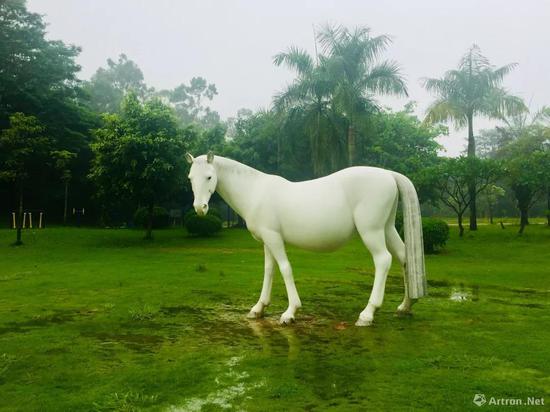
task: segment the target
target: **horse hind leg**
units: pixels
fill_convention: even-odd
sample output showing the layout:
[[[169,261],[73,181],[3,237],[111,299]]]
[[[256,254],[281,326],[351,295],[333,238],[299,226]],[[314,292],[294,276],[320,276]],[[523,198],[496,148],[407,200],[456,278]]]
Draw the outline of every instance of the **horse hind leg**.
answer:
[[[393,223],[386,228],[386,240],[387,246],[391,254],[398,259],[402,270],[404,282],[404,299],[397,309],[397,315],[408,315],[412,313],[411,309],[416,300],[410,299],[408,292],[408,281],[405,268],[406,260],[405,249],[405,245],[398,233]]]
[[[364,229],[357,227],[358,231],[366,247],[372,255],[375,267],[375,278],[371,294],[366,308],[361,312],[355,326],[369,326],[373,323],[375,311],[382,305],[384,296],[386,280],[392,261],[392,256],[388,250],[386,244],[385,233],[383,228],[377,229]]]

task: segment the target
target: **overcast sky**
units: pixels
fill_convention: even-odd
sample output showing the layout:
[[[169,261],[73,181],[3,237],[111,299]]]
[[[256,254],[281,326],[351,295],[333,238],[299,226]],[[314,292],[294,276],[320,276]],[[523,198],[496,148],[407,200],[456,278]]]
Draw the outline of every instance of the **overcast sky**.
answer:
[[[83,47],[78,62],[82,66],[81,79],[88,79],[109,57],[114,58],[124,52],[142,68],[147,84],[158,89],[171,88],[196,76],[201,76],[216,84],[219,93],[211,104],[224,118],[234,116],[240,108],[256,109],[269,106],[273,95],[294,77],[291,72],[273,65],[272,57],[292,44],[314,52],[313,27],[329,22],[348,26],[365,25],[371,27],[374,34],[390,34],[394,40],[385,56],[399,62],[406,77],[411,100],[418,101],[418,115],[422,117],[432,98],[421,88],[420,79],[424,77],[438,77],[454,66],[470,45],[476,43],[495,66],[517,61],[520,65],[505,81],[505,86],[512,92],[524,98],[533,111],[550,102],[550,0],[498,0],[396,0],[392,1],[352,0],[279,0],[275,1],[231,0],[219,1],[205,0],[28,0],[28,9],[45,15],[50,37]],[[457,155],[465,145],[465,130],[455,132],[451,127],[451,136],[439,139],[450,155]],[[409,100],[383,98],[380,102],[398,110]],[[478,120],[476,129],[492,126],[491,122]]]

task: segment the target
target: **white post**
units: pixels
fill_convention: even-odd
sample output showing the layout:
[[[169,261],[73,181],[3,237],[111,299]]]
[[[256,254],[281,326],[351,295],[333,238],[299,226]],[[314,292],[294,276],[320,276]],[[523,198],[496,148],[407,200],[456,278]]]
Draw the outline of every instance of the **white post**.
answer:
[[[27,213],[25,211],[23,214],[23,218],[22,227],[24,230],[26,222],[26,217]]]
[[[33,226],[32,225],[32,214],[33,213],[29,212],[29,227],[31,230]]]
[[[12,213],[13,229],[16,229],[16,214],[17,213],[13,212]]]
[[[43,216],[43,212],[40,212],[39,217],[39,229],[43,228],[42,227]]]

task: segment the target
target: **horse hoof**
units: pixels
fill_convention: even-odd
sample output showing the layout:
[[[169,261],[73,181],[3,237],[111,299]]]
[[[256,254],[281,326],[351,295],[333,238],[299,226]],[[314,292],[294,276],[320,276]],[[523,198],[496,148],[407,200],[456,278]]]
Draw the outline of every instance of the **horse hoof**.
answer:
[[[263,314],[259,312],[253,311],[251,310],[247,315],[246,317],[249,319],[257,319],[262,318]]]
[[[373,324],[373,320],[365,320],[360,318],[356,321],[355,326],[363,327],[366,326],[372,326]]]
[[[403,310],[397,309],[395,315],[397,317],[412,317],[413,314],[411,310]]]
[[[292,316],[288,316],[282,315],[279,322],[282,325],[287,325],[292,323],[295,322],[295,318]]]

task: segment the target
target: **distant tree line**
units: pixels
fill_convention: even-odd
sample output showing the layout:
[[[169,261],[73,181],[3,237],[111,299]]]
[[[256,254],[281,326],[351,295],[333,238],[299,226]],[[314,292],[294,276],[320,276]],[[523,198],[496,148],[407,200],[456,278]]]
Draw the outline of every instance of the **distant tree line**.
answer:
[[[513,197],[521,217],[521,232],[528,223],[529,210],[547,202],[550,210],[549,111],[545,108],[531,118],[522,100],[506,92],[501,83],[515,65],[494,68],[474,45],[455,68],[441,78],[424,80],[426,88],[437,96],[423,121],[415,116],[413,102],[397,113],[379,106],[377,95],[409,95],[399,64],[382,58],[392,39],[386,35],[373,36],[369,29],[327,25],[317,32],[315,56],[295,46],[274,56],[274,66],[285,66],[297,73],[293,82],[274,96],[272,108],[253,112],[242,108],[234,118],[223,120],[208,104],[218,93],[216,86],[199,76],[170,90],[157,90],[147,85],[140,67],[124,54],[109,60],[87,82],[77,79],[79,47],[45,39],[46,27],[40,15],[28,11],[22,0],[0,2],[0,116],[0,211],[3,222],[11,222],[11,213],[16,211],[19,243],[23,211],[45,210],[51,222],[68,222],[72,210],[85,208],[87,223],[111,226],[130,224],[137,208],[149,210],[146,237],[151,238],[153,209],[157,206],[179,209],[191,203],[192,195],[186,177],[184,152],[199,154],[211,150],[262,170],[296,180],[315,178],[352,165],[380,166],[406,174],[414,181],[425,209],[455,212],[462,232],[463,213],[470,210],[470,229],[475,231],[478,199],[493,213],[504,198]],[[448,132],[442,122],[449,120],[468,128],[468,154],[455,159],[440,158],[437,137]],[[473,136],[473,120],[480,115],[501,120],[504,125]]]

